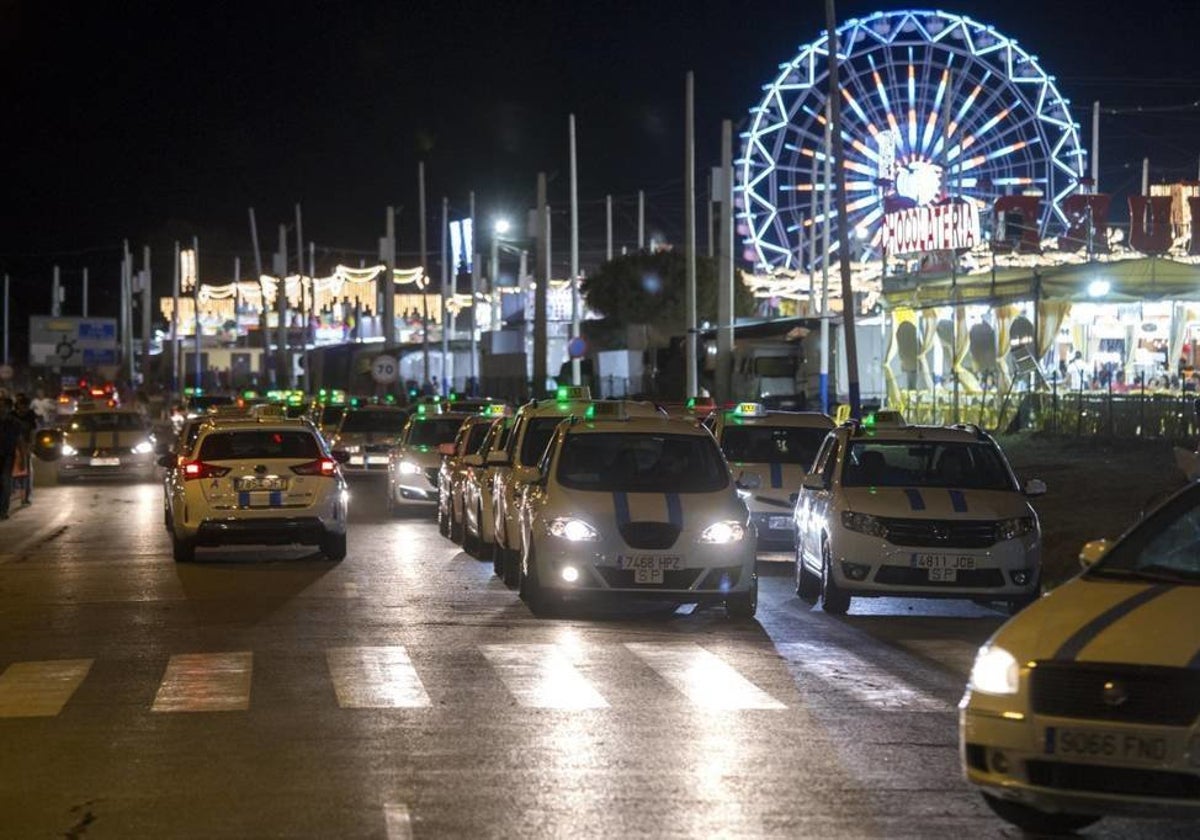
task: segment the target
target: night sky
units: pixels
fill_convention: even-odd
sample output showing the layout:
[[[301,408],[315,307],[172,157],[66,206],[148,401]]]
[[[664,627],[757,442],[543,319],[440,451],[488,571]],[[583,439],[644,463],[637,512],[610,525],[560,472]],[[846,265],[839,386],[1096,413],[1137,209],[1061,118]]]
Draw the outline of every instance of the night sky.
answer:
[[[61,264],[68,293],[64,314],[79,314],[79,269],[90,266],[92,315],[115,315],[120,242],[153,246],[156,290],[170,287],[170,244],[199,235],[205,281],[228,279],[238,254],[249,277],[252,257],[246,207],[256,207],[264,253],[275,249],[278,228],[303,203],[305,239],[317,242],[319,267],[375,259],[386,204],[398,206],[401,264],[416,263],[417,161],[425,160],[433,252],[442,195],[449,196],[453,213],[466,214],[468,190],[475,190],[481,220],[498,213],[520,218],[533,203],[536,172],[550,173],[557,256],[566,259],[568,182],[567,114],[577,114],[583,267],[604,250],[604,194],[616,196],[617,244],[636,245],[636,190],[647,190],[649,227],[678,240],[683,226],[683,89],[687,70],[696,74],[698,189],[718,156],[721,119],[742,120],[778,67],[825,28],[821,0],[521,2],[170,2],[116,3],[0,0],[0,65],[3,75],[3,150],[0,171],[7,208],[0,230],[0,270],[13,276],[13,356],[22,359],[25,315],[48,310],[51,265]],[[939,6],[993,25],[1039,57],[1071,102],[1089,146],[1091,101],[1118,108],[1174,106],[1200,99],[1197,4],[1151,0],[1119,6],[1072,0],[970,1]],[[1200,157],[1200,109],[1148,115],[1106,115],[1102,121],[1101,186],[1121,193],[1140,183],[1142,157],[1150,156],[1152,181],[1195,178]],[[842,1],[837,6],[841,19],[914,4]]]

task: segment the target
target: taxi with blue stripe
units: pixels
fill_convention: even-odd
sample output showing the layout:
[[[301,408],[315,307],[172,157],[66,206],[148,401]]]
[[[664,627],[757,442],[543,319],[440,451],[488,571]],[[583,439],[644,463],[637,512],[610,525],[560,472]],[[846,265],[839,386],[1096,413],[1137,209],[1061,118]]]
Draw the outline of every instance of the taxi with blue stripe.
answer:
[[[822,443],[835,424],[829,416],[819,412],[800,412],[769,410],[759,402],[743,402],[730,409],[712,413],[708,422],[728,462],[757,529],[759,551],[792,551],[796,542],[793,512],[796,495]]]
[[[885,422],[848,422],[828,434],[798,495],[794,513],[796,528],[795,569],[797,594],[806,599],[819,598],[825,612],[846,613],[854,597],[951,597],[1003,604],[1014,613],[1038,596],[1040,586],[1041,534],[1038,518],[1028,500],[1047,491],[1044,482],[1033,478],[1022,488],[996,440],[975,426],[910,426],[896,415]]]
[[[1055,834],[1078,830],[1106,815],[1200,818],[1200,485],[1192,483],[1171,497],[1116,541],[1098,540],[1085,545],[1080,557],[1085,570],[1002,626],[978,653],[960,709],[960,744],[964,773],[1000,817],[1030,833]]]
[[[523,488],[519,508],[522,549],[519,578],[520,594],[535,614],[551,611],[566,601],[605,596],[621,599],[648,597],[682,603],[723,603],[730,617],[752,618],[757,607],[756,538],[747,508],[738,495],[728,468],[710,433],[697,422],[671,418],[621,401],[594,402],[585,413],[560,423],[537,466],[514,466],[513,477]]]
[[[174,457],[179,478],[169,489],[169,525],[176,562],[193,561],[197,547],[236,544],[263,545],[317,545],[330,560],[340,561],[345,557],[348,496],[339,462],[347,456],[330,452],[310,421],[262,418],[205,422],[190,450]]]

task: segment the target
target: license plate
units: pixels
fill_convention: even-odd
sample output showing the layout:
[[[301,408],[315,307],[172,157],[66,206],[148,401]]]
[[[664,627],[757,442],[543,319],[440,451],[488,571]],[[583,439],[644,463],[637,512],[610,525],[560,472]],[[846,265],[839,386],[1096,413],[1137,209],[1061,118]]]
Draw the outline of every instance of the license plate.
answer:
[[[912,566],[916,568],[958,570],[972,570],[976,568],[976,557],[968,555],[960,555],[938,554],[919,553],[912,556]]]
[[[682,568],[682,557],[677,555],[620,555],[619,560],[619,568],[626,570],[641,570],[658,571],[677,570]]]
[[[956,582],[957,578],[957,570],[946,568],[928,568],[928,574],[930,582]]]
[[[119,457],[94,457],[90,459],[90,466],[97,467],[119,466],[121,462]]]
[[[634,584],[660,584],[664,582],[663,571],[659,570],[643,569],[636,569],[634,575]]]
[[[286,478],[274,476],[267,477],[246,477],[238,479],[236,484],[236,488],[241,491],[278,491],[287,489],[288,483]]]
[[[352,465],[362,465],[364,462],[363,456],[359,455],[351,455],[348,463]]]
[[[384,455],[367,455],[364,460],[366,464],[371,465],[371,464],[386,465],[388,462],[388,456]]]
[[[791,517],[781,516],[772,516],[768,518],[768,528],[771,530],[791,530],[793,526],[793,522]]]
[[[1045,728],[1044,745],[1044,754],[1065,758],[1087,758],[1117,761],[1128,764],[1159,765],[1169,758],[1169,745],[1166,737],[1137,731],[1111,731],[1058,727]]]

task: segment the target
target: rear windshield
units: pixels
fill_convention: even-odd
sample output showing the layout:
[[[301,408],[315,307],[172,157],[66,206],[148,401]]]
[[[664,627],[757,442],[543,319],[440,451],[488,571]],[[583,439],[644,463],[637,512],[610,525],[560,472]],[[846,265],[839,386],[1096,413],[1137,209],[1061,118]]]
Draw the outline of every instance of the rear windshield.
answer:
[[[218,431],[205,436],[201,444],[198,458],[205,461],[252,459],[316,459],[322,455],[319,443],[312,432],[301,430],[270,430],[248,429],[246,430]]]
[[[565,487],[583,490],[625,492],[696,493],[717,491],[727,487],[729,479],[728,470],[711,438],[707,436],[622,433],[584,433],[566,435],[558,461],[557,480]]]
[[[721,448],[729,461],[757,463],[778,463],[797,464],[806,468],[810,467],[821,444],[827,435],[829,428],[816,428],[785,426],[735,426],[725,426],[721,441]]]
[[[843,466],[842,482],[844,486],[934,487],[1007,491],[1017,489],[998,449],[989,443],[926,441],[904,441],[854,440],[850,444]]]
[[[421,446],[436,446],[443,443],[453,442],[462,423],[462,418],[452,418],[440,419],[435,417],[418,420],[414,423],[407,440],[407,444]]]
[[[232,396],[224,395],[210,395],[206,396],[193,396],[188,399],[188,408],[196,410],[206,410],[213,407],[219,406],[234,405],[235,401]]]
[[[72,420],[69,427],[69,431],[95,432],[106,431],[127,431],[147,429],[148,425],[144,418],[137,414],[123,413],[97,413],[95,414],[77,414]]]
[[[383,432],[397,435],[402,432],[408,415],[402,411],[349,411],[343,416],[339,432],[347,433]]]
[[[522,441],[519,456],[519,463],[528,466],[536,465],[540,461],[557,426],[565,418],[557,416],[533,418],[529,421]]]

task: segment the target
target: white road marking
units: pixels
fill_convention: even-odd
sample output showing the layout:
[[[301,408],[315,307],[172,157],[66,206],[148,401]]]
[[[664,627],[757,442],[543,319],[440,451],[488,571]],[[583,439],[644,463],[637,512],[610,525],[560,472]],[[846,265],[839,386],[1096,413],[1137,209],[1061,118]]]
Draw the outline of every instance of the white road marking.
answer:
[[[384,805],[386,832],[388,840],[411,840],[412,836],[411,818],[407,806],[402,803],[389,803]]]
[[[495,669],[509,691],[522,706],[553,709],[587,709],[608,707],[607,701],[576,668],[566,650],[555,644],[506,644],[481,646],[481,651]]]
[[[401,646],[387,647],[366,647],[334,648],[326,651],[327,663],[339,705],[343,708],[413,708],[430,706],[431,702],[405,648]]]
[[[252,668],[252,652],[227,652],[229,653],[184,654],[171,656],[152,707],[152,712],[201,712],[245,710],[249,708]]]
[[[957,675],[965,680],[969,675],[980,645],[965,640],[951,639],[905,639],[897,640],[897,644],[921,657],[940,663]]]
[[[31,717],[52,717],[58,714],[88,674],[94,659],[67,660],[18,662],[9,666],[0,677],[0,718]]]
[[[795,672],[817,678],[835,690],[848,694],[863,704],[879,710],[944,711],[950,708],[949,704],[915,688],[905,685],[893,674],[839,647],[800,642],[777,644],[777,650]]]
[[[786,709],[785,705],[742,676],[739,672],[719,657],[694,643],[626,643],[626,647],[696,704],[702,707],[717,709]]]

